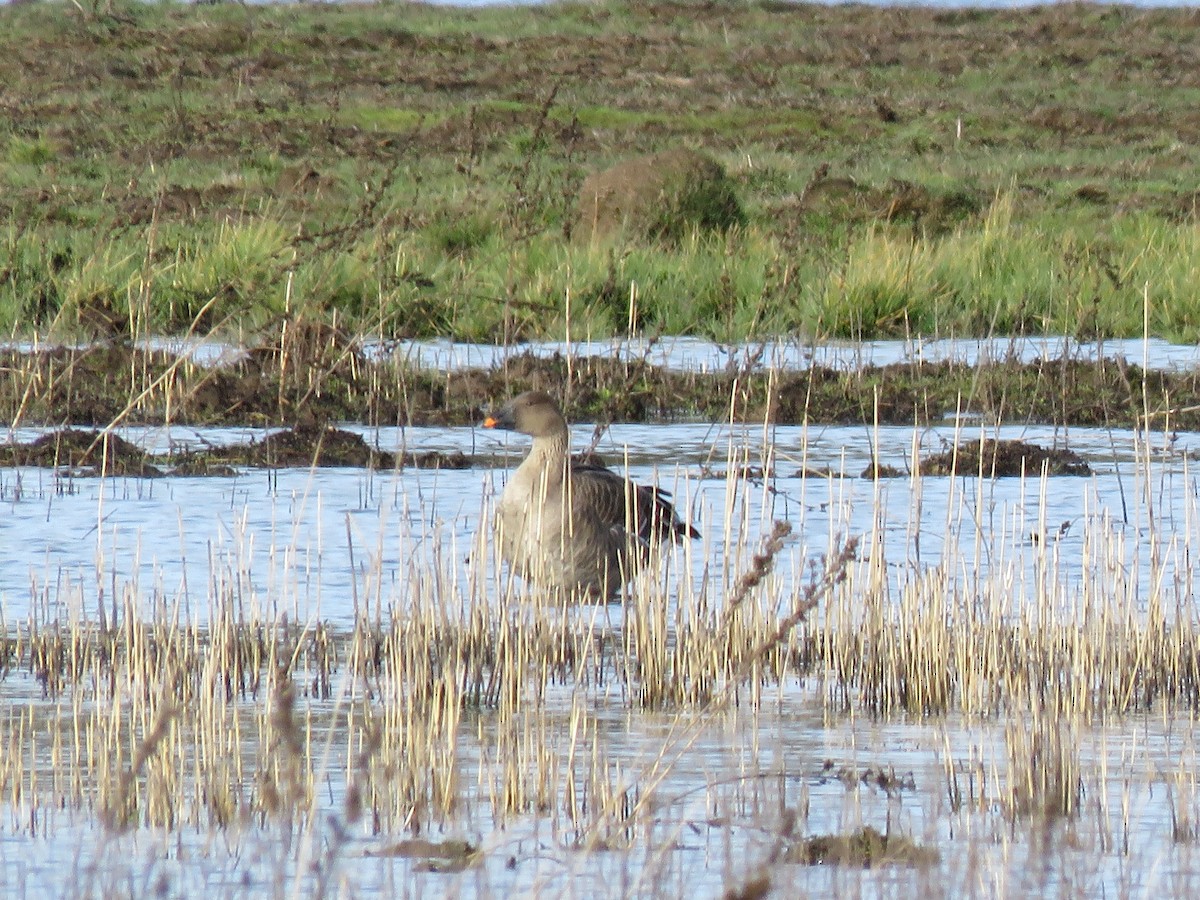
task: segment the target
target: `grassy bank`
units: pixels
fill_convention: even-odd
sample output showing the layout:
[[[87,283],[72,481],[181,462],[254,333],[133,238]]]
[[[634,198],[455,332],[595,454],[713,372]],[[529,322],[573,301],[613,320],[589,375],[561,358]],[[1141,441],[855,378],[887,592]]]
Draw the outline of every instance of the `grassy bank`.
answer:
[[[1151,333],[1182,341],[1200,338],[1195,172],[1200,131],[1200,21],[1192,11],[1073,6],[1003,12],[793,6],[776,3],[630,5],[609,2],[474,10],[435,9],[417,5],[270,7],[113,4],[106,13],[54,3],[0,8],[0,328],[17,333],[255,332],[297,316],[383,336],[447,335],[492,341],[643,330],[737,339],[778,332],[817,337],[1049,331],[1089,337]],[[727,166],[747,221],[729,233],[595,246],[572,236],[576,192],[586,174],[635,154],[680,146],[703,149]]]

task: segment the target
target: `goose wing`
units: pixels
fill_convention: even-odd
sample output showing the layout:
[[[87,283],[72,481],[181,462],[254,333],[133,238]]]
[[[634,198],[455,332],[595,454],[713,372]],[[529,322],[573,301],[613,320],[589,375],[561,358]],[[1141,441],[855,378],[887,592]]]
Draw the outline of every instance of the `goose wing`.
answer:
[[[602,466],[574,461],[572,465],[572,507],[574,514],[591,516],[611,528],[626,528],[632,521],[640,540],[661,539],[673,536],[699,538],[699,532],[679,519],[668,492],[656,487],[632,484],[624,477]]]

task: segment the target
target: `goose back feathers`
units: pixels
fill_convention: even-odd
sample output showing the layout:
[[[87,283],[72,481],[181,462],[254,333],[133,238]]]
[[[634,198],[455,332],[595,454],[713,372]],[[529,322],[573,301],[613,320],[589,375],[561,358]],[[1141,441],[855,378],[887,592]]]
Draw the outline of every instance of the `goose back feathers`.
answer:
[[[698,538],[700,533],[679,518],[667,492],[653,486],[637,485],[603,466],[571,459],[569,428],[556,402],[546,393],[532,391],[520,394],[483,422],[485,427],[512,430],[534,438],[529,454],[508,481],[498,503],[495,524],[501,557],[516,574],[535,583],[597,599],[610,599],[632,578],[632,562],[646,557],[653,544],[685,537]]]

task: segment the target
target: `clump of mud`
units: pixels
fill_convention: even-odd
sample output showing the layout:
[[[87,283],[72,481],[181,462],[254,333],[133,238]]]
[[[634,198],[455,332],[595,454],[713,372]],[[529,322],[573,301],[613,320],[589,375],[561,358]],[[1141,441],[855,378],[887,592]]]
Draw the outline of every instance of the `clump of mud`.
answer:
[[[219,453],[219,462],[254,467],[354,467],[380,469],[390,469],[398,467],[463,469],[470,467],[472,461],[460,452],[445,453],[432,451],[416,454],[412,453],[394,454],[371,447],[361,435],[333,427],[306,426],[287,429],[270,435],[263,440],[252,444],[225,448]]]
[[[98,431],[65,429],[46,434],[29,443],[0,445],[0,467],[27,466],[70,469],[75,476],[234,476],[240,468],[351,467],[359,468],[390,469],[399,467],[465,469],[474,461],[459,451],[394,454],[371,447],[360,435],[337,428],[308,426],[282,430],[246,444],[198,450],[153,457],[118,435]]]
[[[1017,440],[996,440],[972,441],[922,460],[919,469],[921,475],[981,475],[985,477],[1039,477],[1044,473],[1050,476],[1085,476],[1091,474],[1091,467],[1079,454],[1067,449],[1047,449],[1035,444]]]
[[[366,856],[391,857],[412,859],[417,861],[414,867],[415,871],[445,873],[460,872],[482,861],[482,853],[478,847],[466,841],[455,839],[440,841],[432,841],[422,838],[410,838],[373,850],[366,850]]]
[[[336,428],[298,427],[271,434],[262,441],[246,449],[246,462],[251,465],[260,464],[272,467],[335,466],[351,466],[377,468],[391,468],[395,463],[391,453],[380,453],[369,446],[362,436]]]
[[[732,183],[722,166],[707,155],[688,149],[675,149],[630,159],[589,176],[580,188],[573,237],[584,241],[622,237],[631,240],[677,240],[695,229],[723,231],[746,220]]]
[[[115,434],[91,430],[65,429],[44,435],[29,443],[0,446],[0,466],[30,466],[48,468],[67,468],[79,475],[156,477],[163,474],[162,470],[149,462],[148,454],[128,441]]]
[[[924,476],[981,476],[986,478],[1005,477],[1039,477],[1044,473],[1048,476],[1084,476],[1092,474],[1091,467],[1083,457],[1068,449],[1047,449],[1035,444],[1017,440],[999,440],[988,439],[971,441],[921,460],[917,471]],[[909,472],[875,459],[860,475],[866,479],[904,478]]]

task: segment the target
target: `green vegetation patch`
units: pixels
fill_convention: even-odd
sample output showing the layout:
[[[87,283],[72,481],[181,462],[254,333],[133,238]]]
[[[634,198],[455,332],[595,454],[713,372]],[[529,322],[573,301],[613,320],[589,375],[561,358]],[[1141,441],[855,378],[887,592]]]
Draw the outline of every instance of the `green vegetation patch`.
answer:
[[[358,6],[10,5],[0,8],[0,326],[17,335],[102,336],[171,332],[270,333],[297,310],[315,321],[379,337],[444,336],[490,341],[605,336],[627,331],[699,334],[732,341],[789,333],[806,339],[1048,332],[1097,339],[1150,332],[1179,342],[1200,340],[1195,171],[1200,160],[1200,88],[1185,77],[1200,24],[1185,10],[1104,7],[955,11],[761,3],[710,6],[566,4],[480,9]],[[647,228],[612,256],[576,240],[584,180],[630,160],[699,152],[725,171],[731,228],[693,238],[684,227]]]

